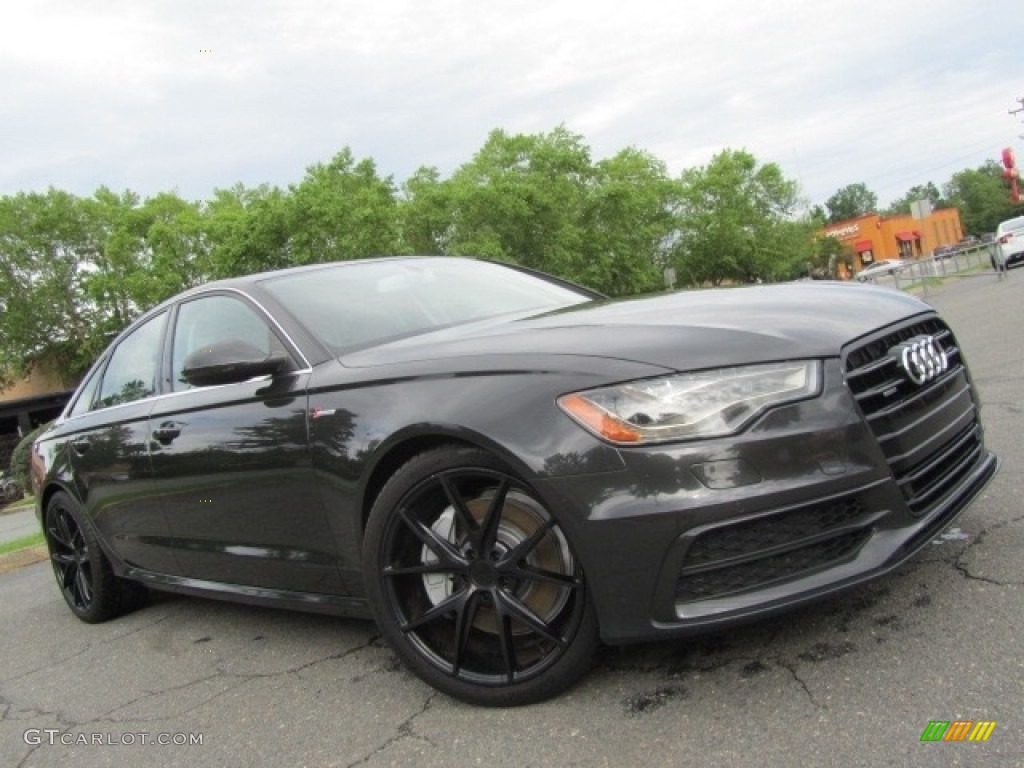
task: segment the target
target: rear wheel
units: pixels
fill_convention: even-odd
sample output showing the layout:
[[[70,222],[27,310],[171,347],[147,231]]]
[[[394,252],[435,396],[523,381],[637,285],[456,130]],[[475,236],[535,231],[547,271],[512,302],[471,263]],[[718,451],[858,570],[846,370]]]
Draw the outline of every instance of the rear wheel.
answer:
[[[146,591],[143,585],[116,577],[99,545],[92,525],[77,503],[65,492],[58,492],[48,502],[45,515],[44,531],[56,580],[64,598],[72,612],[80,619],[88,623],[98,623],[138,607],[145,600]]]
[[[532,491],[489,454],[473,448],[447,447],[422,453],[400,468],[383,489],[371,512],[363,547],[369,599],[380,629],[402,659],[426,682],[455,697],[474,704],[504,706],[532,703],[560,693],[588,670],[597,641],[597,625],[581,566],[560,525]]]

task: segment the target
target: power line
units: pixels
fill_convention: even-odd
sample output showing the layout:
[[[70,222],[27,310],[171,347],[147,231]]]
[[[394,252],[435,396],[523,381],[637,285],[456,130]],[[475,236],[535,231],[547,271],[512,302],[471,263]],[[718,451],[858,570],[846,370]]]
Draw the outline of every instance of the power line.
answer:
[[[1022,97],[1017,99],[1017,101],[1021,106],[1016,109],[1012,109],[1008,110],[1008,114],[1013,115],[1024,112],[1024,97]]]
[[[1017,101],[1021,106],[1016,109],[1012,109],[1008,110],[1008,114],[1013,115],[1018,114],[1024,111],[1024,97],[1022,97],[1017,99]],[[1024,139],[1024,134],[1022,134],[1017,137],[1023,139]]]

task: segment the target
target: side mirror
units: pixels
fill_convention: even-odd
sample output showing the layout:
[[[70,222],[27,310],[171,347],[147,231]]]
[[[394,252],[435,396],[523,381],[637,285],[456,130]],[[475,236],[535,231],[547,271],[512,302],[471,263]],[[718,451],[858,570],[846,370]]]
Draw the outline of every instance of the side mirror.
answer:
[[[259,376],[275,375],[285,370],[289,362],[287,356],[267,354],[251,343],[236,339],[231,339],[206,346],[189,354],[185,359],[181,373],[183,380],[194,386],[207,386],[237,383]]]

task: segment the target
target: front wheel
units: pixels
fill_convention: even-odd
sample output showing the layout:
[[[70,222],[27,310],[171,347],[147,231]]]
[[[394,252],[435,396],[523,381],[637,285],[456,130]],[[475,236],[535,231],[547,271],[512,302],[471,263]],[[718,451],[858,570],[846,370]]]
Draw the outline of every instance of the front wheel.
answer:
[[[581,565],[560,525],[532,491],[489,454],[473,448],[452,446],[421,453],[400,468],[384,487],[371,510],[364,542],[364,563],[370,605],[383,634],[401,658],[426,682],[452,696],[476,705],[511,706],[541,701],[563,691],[588,670],[597,644],[597,624]]]

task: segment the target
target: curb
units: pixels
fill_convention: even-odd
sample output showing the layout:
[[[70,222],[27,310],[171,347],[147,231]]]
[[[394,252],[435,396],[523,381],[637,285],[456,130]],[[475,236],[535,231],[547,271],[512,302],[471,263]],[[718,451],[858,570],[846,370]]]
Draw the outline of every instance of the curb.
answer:
[[[7,573],[18,569],[22,567],[38,563],[49,559],[48,549],[45,544],[29,547],[0,555],[0,574]]]

